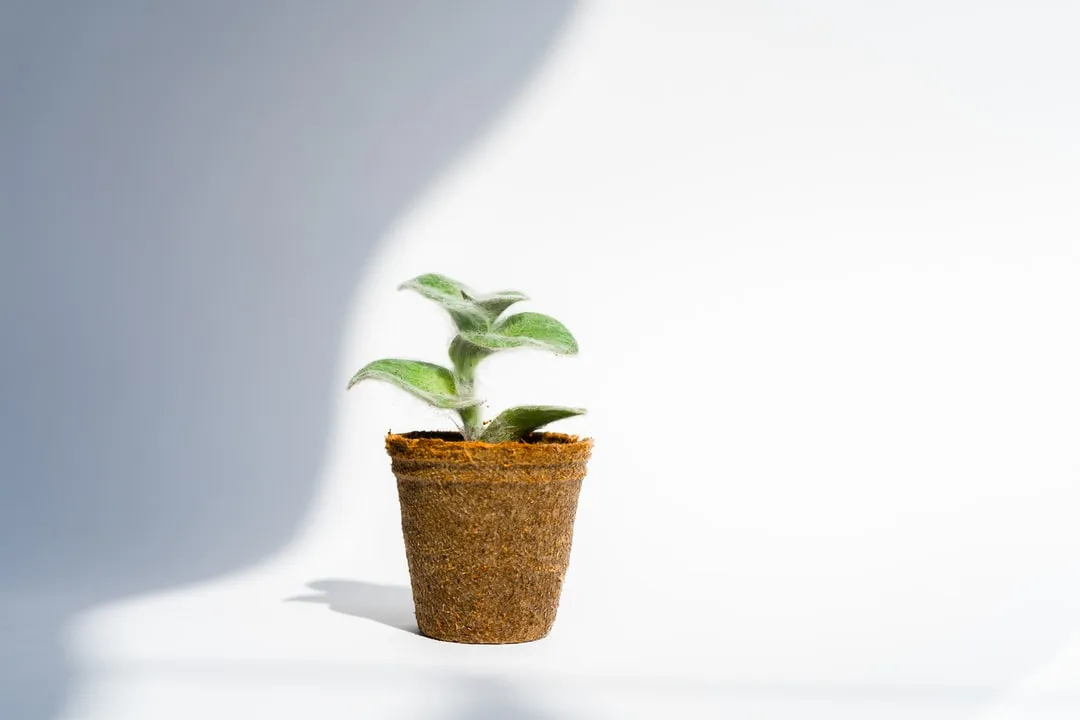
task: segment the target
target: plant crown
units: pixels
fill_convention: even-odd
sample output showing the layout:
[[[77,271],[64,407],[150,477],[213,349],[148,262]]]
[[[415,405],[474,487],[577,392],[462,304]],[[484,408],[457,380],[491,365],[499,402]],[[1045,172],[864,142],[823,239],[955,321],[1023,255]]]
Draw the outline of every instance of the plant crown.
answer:
[[[505,311],[515,303],[529,299],[523,294],[512,290],[480,295],[456,280],[437,274],[423,274],[404,283],[398,288],[412,290],[442,306],[453,319],[457,332],[449,346],[452,369],[428,362],[403,359],[379,359],[361,368],[347,384],[350,389],[362,380],[373,379],[391,383],[435,407],[456,410],[465,440],[495,443],[516,441],[548,423],[585,413],[581,408],[533,405],[516,407],[506,410],[486,424],[481,418],[481,400],[475,396],[475,371],[481,360],[496,352],[521,347],[539,348],[560,355],[575,355],[578,350],[577,343],[566,327],[550,316],[532,312],[522,312],[503,316]]]

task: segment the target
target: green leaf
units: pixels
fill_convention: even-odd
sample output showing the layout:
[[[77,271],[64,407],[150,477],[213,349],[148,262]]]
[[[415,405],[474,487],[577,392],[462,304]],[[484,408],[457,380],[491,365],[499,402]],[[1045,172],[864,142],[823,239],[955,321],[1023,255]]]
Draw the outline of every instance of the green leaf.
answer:
[[[448,354],[452,362],[458,383],[462,385],[461,390],[467,390],[472,384],[476,369],[481,360],[495,351],[480,347],[466,340],[459,334],[452,341],[449,348]]]
[[[430,273],[416,277],[401,284],[398,288],[413,290],[425,297],[436,302],[449,312],[459,330],[479,331],[487,329],[491,323],[487,312],[475,302],[473,292],[464,284],[443,275]]]
[[[527,346],[545,349],[560,355],[572,355],[577,353],[578,347],[574,337],[560,322],[549,316],[531,312],[524,312],[509,316],[496,324],[488,332],[462,331],[461,336],[475,345],[492,351]]]
[[[419,361],[399,359],[381,359],[373,362],[360,369],[351,379],[348,384],[349,389],[363,380],[372,379],[388,382],[408,392],[431,405],[440,408],[461,408],[479,404],[478,400],[470,396],[462,397],[457,394],[453,375],[448,369],[435,364]]]
[[[476,299],[476,303],[487,315],[490,322],[494,322],[508,307],[518,302],[530,299],[522,293],[515,291],[500,291],[500,292],[488,294]]]
[[[398,289],[411,289],[443,306],[453,317],[459,329],[476,331],[488,329],[505,310],[516,302],[527,300],[528,296],[516,291],[503,291],[481,295],[476,293],[463,283],[443,275],[428,273],[404,282]]]
[[[511,442],[522,438],[537,429],[551,422],[585,413],[585,409],[553,406],[520,406],[506,410],[488,424],[481,435],[480,440],[489,443]]]

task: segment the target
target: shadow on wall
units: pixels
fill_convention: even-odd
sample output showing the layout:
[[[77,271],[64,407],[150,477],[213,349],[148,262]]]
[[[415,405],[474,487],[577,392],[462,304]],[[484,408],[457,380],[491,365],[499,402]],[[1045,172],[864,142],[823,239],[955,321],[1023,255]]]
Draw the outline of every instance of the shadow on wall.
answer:
[[[228,572],[272,552],[288,540],[312,495],[329,423],[329,403],[344,381],[333,376],[348,307],[361,269],[377,237],[418,192],[484,128],[525,83],[570,10],[570,0],[536,3],[414,1],[267,3],[32,2],[16,0],[0,5],[0,311],[2,397],[0,466],[0,612],[8,628],[0,652],[0,717],[9,720],[48,718],[56,711],[68,680],[59,635],[71,615],[106,600]]]

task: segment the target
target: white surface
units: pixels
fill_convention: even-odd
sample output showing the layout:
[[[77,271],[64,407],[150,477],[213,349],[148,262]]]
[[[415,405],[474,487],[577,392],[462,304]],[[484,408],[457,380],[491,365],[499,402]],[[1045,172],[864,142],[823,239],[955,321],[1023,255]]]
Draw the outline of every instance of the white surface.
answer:
[[[592,413],[561,425],[598,440],[581,500],[571,567],[555,632],[542,643],[483,649],[435,643],[379,621],[296,600],[314,580],[407,585],[395,491],[381,443],[384,431],[449,426],[450,420],[381,385],[341,396],[319,495],[301,534],[283,555],[241,576],[103,607],[79,619],[70,638],[83,677],[64,718],[317,717],[518,717],[1065,718],[1080,714],[1080,487],[1076,438],[1080,429],[1078,142],[1076,93],[1052,92],[1053,73],[1080,65],[1074,46],[1065,60],[1048,51],[1076,11],[1029,8],[993,12],[958,3],[928,5],[891,18],[833,3],[819,7],[626,2],[589,4],[580,12],[534,85],[485,140],[395,229],[362,283],[339,371],[343,381],[359,364],[384,355],[439,359],[449,329],[435,307],[392,290],[401,279],[436,269],[483,289],[522,288],[575,332],[584,350],[577,360],[511,353],[488,360],[480,373],[493,410],[522,401],[585,405]],[[359,588],[351,599],[354,612],[399,620],[401,608]],[[1038,77],[1047,90],[989,78]],[[1004,73],[995,39],[1009,43],[1010,63]]]

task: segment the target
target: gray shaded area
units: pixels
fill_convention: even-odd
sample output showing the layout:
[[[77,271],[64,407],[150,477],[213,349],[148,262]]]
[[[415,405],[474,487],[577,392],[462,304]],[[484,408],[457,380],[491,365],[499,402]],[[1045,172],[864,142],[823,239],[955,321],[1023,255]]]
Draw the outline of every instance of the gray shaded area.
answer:
[[[0,719],[25,720],[52,717],[70,680],[62,649],[62,625],[76,612],[109,599],[225,573],[267,555],[287,541],[310,500],[329,427],[329,404],[346,379],[333,376],[349,301],[370,250],[395,216],[477,136],[525,83],[571,8],[569,0],[523,3],[462,1],[166,2],[111,0],[95,3],[19,0],[0,4],[0,494],[0,619]]]
[[[354,617],[366,619],[415,634],[419,634],[416,620],[411,588],[399,585],[384,585],[361,581],[338,579],[324,579],[308,583],[307,588],[313,592],[288,598],[288,602],[305,602],[325,605],[331,611]]]

